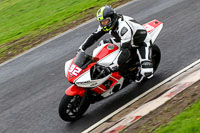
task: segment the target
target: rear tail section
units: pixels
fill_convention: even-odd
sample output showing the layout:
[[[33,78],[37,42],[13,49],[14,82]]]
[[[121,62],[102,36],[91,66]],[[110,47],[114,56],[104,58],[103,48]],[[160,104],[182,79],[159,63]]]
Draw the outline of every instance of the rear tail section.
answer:
[[[163,27],[163,23],[155,19],[155,20],[149,22],[143,25],[150,35],[152,39],[152,42],[153,44],[156,39],[158,35]]]

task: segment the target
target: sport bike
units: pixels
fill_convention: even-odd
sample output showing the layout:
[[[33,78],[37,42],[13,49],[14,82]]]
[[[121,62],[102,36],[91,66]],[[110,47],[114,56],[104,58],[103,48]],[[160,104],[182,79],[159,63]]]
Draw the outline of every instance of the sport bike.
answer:
[[[131,56],[124,64],[120,65],[119,70],[115,72],[107,74],[104,70],[104,68],[109,66],[114,60],[120,52],[120,44],[104,43],[100,43],[96,49],[94,49],[92,56],[88,55],[83,52],[79,51],[75,57],[65,63],[65,74],[68,80],[72,85],[68,88],[67,88],[63,97],[61,100],[59,107],[59,114],[61,118],[65,121],[74,121],[78,119],[85,113],[89,106],[89,105],[101,100],[115,93],[124,88],[136,79],[137,74],[140,69],[140,64],[139,59],[136,53],[136,48],[131,49]],[[152,60],[154,72],[156,71],[160,62],[161,56],[160,50],[158,46],[154,42],[163,27],[163,23],[157,20],[152,21],[147,23],[143,25],[146,29],[150,35],[152,39]]]

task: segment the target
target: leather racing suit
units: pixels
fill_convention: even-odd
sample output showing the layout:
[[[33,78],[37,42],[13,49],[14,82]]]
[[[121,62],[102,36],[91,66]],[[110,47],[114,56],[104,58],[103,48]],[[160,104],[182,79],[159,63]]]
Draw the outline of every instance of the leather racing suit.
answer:
[[[105,34],[108,33],[115,37],[115,43],[119,42],[121,46],[121,50],[119,55],[110,66],[111,70],[115,70],[119,65],[124,63],[131,55],[129,48],[134,47],[138,48],[137,49],[137,54],[139,58],[141,66],[140,73],[140,78],[136,80],[136,82],[140,82],[144,77],[151,78],[153,75],[153,68],[151,60],[151,38],[146,29],[135,20],[133,18],[126,16],[117,14],[119,15],[118,22],[116,25],[116,27],[108,32],[102,30],[100,26],[99,26],[97,30],[88,37],[80,47],[79,49],[83,50],[84,51],[85,50],[92,45]]]

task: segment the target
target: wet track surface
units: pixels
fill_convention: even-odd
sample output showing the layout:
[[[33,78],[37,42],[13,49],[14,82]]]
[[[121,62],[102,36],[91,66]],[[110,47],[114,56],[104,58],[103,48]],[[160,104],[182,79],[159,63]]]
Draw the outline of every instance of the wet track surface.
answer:
[[[156,41],[160,48],[162,53],[162,57],[160,66],[157,71],[154,78],[141,85],[132,84],[116,94],[102,101],[92,105],[81,119],[72,123],[65,122],[60,119],[58,115],[58,106],[66,88],[70,86],[65,77],[64,72],[64,66],[65,62],[73,57],[80,44],[84,41],[85,38],[97,28],[97,22],[95,21],[77,29],[28,53],[15,60],[0,67],[0,133],[47,133],[45,132],[53,133],[77,133],[82,131],[106,116],[146,90],[150,88],[200,58],[200,1],[196,0],[167,0],[169,1],[161,0],[160,1],[154,0],[138,0],[118,10],[118,12],[136,18],[139,22],[144,23],[156,19],[160,20],[164,23],[164,27]],[[91,50],[94,46],[87,51],[91,54]],[[107,38],[108,36],[103,37]]]

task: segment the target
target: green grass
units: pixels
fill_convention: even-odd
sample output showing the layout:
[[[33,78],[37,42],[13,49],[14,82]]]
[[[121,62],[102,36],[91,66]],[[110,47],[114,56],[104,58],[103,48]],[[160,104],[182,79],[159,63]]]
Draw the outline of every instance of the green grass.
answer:
[[[198,101],[190,107],[188,108],[183,112],[177,116],[166,126],[162,126],[157,129],[154,133],[200,133],[200,101]]]
[[[1,0],[0,3],[0,54],[9,48],[9,46],[5,46],[5,44],[10,42],[21,38],[25,36],[36,36],[44,34],[52,31],[56,29],[77,19],[85,17],[88,13],[88,9],[92,9],[95,7],[93,14],[96,14],[96,9],[104,5],[113,3],[119,0]]]

